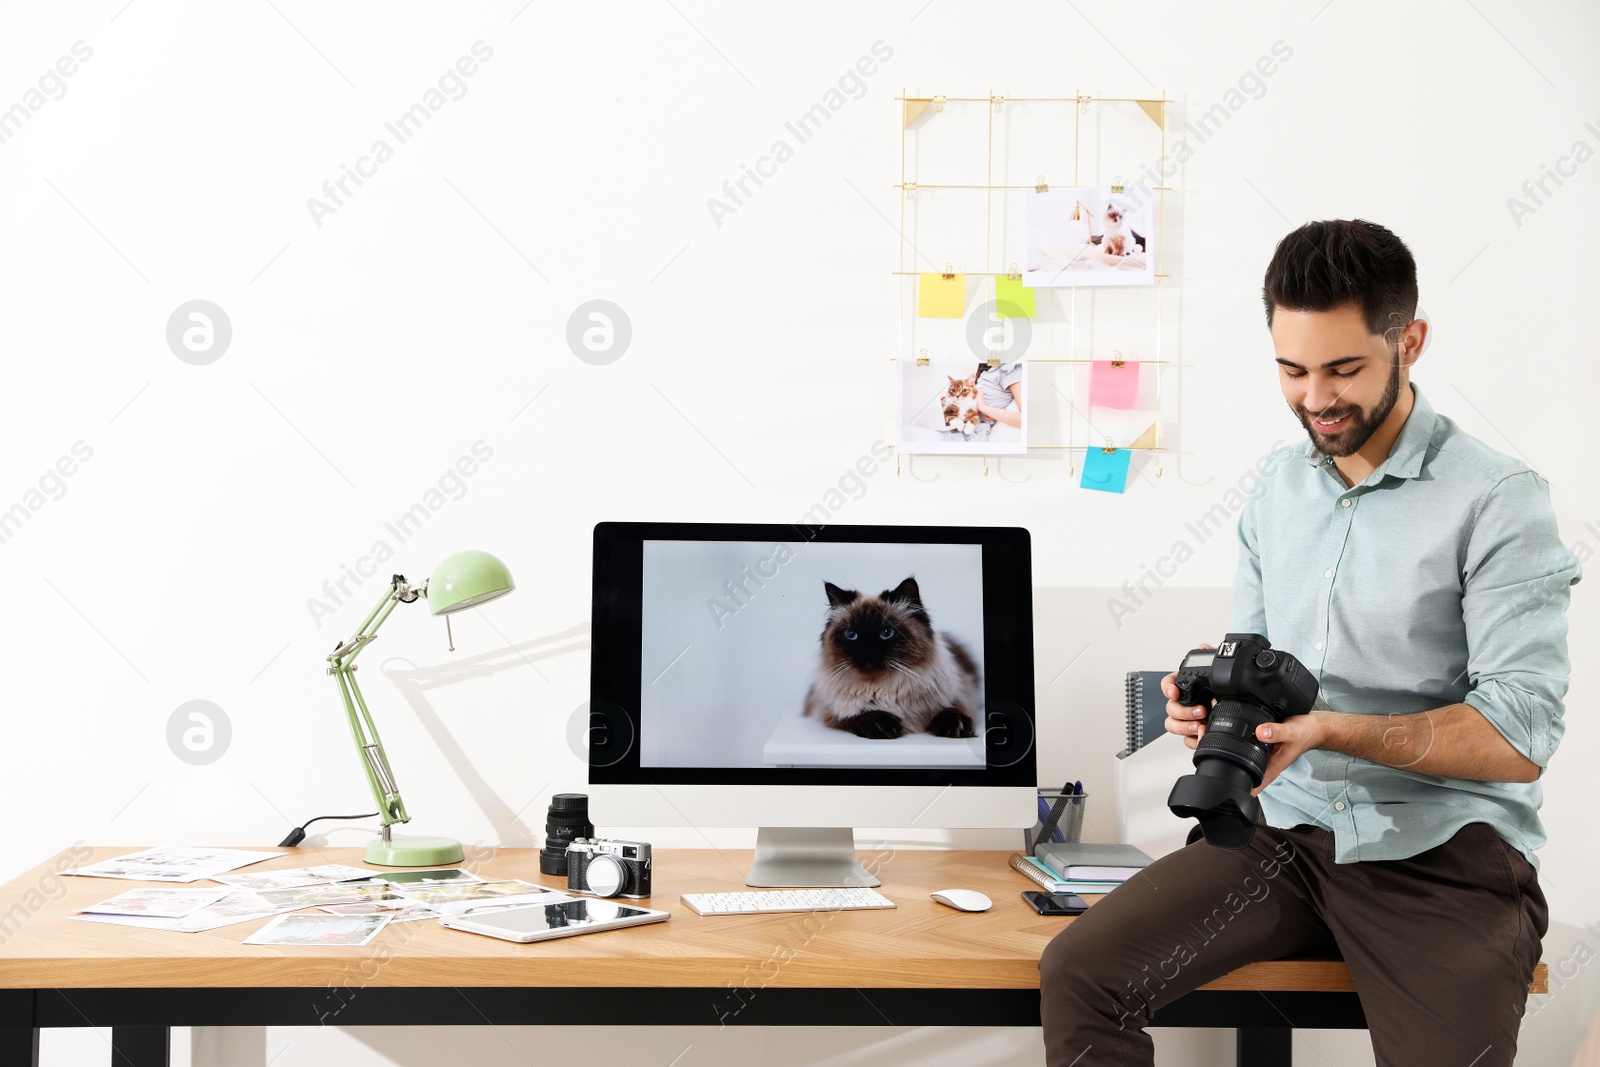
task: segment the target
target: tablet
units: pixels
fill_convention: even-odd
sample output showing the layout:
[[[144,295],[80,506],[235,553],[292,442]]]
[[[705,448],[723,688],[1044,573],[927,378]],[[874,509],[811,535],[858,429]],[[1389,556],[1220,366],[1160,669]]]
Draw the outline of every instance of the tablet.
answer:
[[[670,918],[670,912],[639,907],[608,899],[585,899],[569,900],[557,903],[506,908],[483,914],[468,913],[460,916],[444,916],[439,921],[446,927],[519,942],[530,942],[662,921]]]

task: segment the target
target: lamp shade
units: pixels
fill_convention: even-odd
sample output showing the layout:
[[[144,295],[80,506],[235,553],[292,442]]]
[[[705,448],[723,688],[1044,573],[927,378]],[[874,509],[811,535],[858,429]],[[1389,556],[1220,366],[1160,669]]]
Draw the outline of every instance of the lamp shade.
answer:
[[[438,565],[428,580],[426,595],[431,615],[446,615],[485,603],[511,591],[515,586],[508,569],[502,561],[487,552],[468,550],[451,555]]]

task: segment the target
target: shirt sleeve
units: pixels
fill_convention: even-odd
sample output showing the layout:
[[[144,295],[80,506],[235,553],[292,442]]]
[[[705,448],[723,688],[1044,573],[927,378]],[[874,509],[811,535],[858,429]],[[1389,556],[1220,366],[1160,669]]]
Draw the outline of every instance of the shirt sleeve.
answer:
[[[1005,405],[1009,406],[1014,400],[1010,395],[1010,386],[1021,381],[1024,373],[1021,361],[1017,361],[999,368],[997,375],[997,383],[999,387],[1006,396]]]
[[[1483,497],[1469,537],[1463,568],[1462,609],[1467,641],[1467,670],[1470,689],[1463,701],[1480,711],[1516,750],[1544,769],[1564,732],[1564,700],[1570,676],[1566,618],[1571,586],[1581,579],[1580,561],[1561,543],[1546,483],[1536,472],[1525,470],[1500,479]]]
[[[1237,525],[1239,555],[1234,584],[1230,627],[1229,633],[1254,633],[1272,639],[1267,630],[1261,563],[1257,534],[1256,511],[1260,493],[1259,488],[1250,494],[1241,510]]]

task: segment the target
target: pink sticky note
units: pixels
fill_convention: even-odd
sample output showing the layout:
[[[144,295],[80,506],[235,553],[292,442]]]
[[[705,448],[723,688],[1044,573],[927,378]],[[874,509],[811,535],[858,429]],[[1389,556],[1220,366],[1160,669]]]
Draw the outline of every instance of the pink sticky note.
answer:
[[[1090,404],[1118,408],[1131,408],[1137,405],[1140,380],[1140,363],[1126,362],[1117,367],[1110,361],[1096,361],[1091,365]]]

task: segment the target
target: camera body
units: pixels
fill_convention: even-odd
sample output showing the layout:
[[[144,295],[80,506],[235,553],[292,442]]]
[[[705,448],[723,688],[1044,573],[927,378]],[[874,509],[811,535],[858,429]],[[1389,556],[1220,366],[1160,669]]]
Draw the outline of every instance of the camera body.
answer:
[[[1193,649],[1185,656],[1174,679],[1180,705],[1195,706],[1217,701],[1208,714],[1206,731],[1194,750],[1195,773],[1178,779],[1167,802],[1174,815],[1197,818],[1206,841],[1220,847],[1241,849],[1250,844],[1261,808],[1252,791],[1262,782],[1271,746],[1256,739],[1256,727],[1311,711],[1319,689],[1318,682],[1297,659],[1283,650],[1274,650],[1264,636],[1246,633],[1228,633],[1215,649]]]
[[[1186,655],[1176,674],[1175,684],[1179,692],[1178,703],[1190,706],[1201,705],[1213,699],[1234,698],[1274,711],[1272,722],[1310,711],[1319,689],[1316,679],[1290,654],[1272,648],[1269,641],[1260,635],[1229,633],[1216,649],[1193,649]]]
[[[651,893],[651,845],[647,843],[606,839],[575,838],[566,850],[568,886],[569,891],[587,893],[602,897],[647,898]]]

